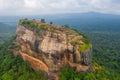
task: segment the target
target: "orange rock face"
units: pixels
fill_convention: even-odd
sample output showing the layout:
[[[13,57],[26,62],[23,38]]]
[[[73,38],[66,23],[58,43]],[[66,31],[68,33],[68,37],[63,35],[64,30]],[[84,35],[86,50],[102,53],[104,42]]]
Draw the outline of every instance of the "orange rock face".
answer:
[[[47,65],[43,63],[43,62],[38,59],[28,55],[26,53],[22,53],[21,51],[21,54],[24,60],[28,60],[29,61],[31,66],[32,66],[33,69],[38,70],[43,70],[47,72],[49,71]]]

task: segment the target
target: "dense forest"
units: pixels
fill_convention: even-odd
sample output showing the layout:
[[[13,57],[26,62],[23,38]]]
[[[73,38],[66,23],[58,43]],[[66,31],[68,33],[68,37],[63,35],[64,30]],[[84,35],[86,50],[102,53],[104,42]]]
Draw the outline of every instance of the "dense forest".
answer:
[[[8,50],[8,46],[12,44],[15,39],[13,37],[11,40],[7,41],[4,43],[0,45],[0,80],[46,80],[47,78],[47,74],[45,72],[41,71],[37,71],[37,72],[32,69],[29,65],[29,62],[25,61],[24,62],[20,56],[16,56],[16,58],[10,50]]]

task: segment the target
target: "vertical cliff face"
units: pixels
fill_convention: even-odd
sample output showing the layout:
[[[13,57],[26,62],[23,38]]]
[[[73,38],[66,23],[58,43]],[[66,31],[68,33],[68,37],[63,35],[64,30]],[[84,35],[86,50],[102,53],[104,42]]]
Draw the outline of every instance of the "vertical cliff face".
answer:
[[[42,23],[38,21],[32,20],[21,20],[17,28],[17,37],[16,42],[21,48],[19,51],[19,52],[23,57],[24,60],[28,60],[33,68],[36,70],[43,70],[49,73],[49,72],[58,71],[62,68],[67,67],[72,67],[76,68],[77,71],[88,71],[91,65],[91,44],[87,42],[86,44],[86,40],[87,41],[83,35],[81,35],[75,31],[64,27],[60,27],[53,25],[48,24],[46,23]]]

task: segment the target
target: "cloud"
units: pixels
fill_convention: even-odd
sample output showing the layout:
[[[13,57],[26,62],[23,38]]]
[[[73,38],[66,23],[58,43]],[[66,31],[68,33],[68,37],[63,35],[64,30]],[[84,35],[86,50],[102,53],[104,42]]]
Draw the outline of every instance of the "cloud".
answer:
[[[0,15],[33,15],[38,14],[36,15],[41,14],[48,14],[65,13],[70,13],[87,12],[96,12],[105,13],[116,14],[120,14],[120,0],[0,0]]]

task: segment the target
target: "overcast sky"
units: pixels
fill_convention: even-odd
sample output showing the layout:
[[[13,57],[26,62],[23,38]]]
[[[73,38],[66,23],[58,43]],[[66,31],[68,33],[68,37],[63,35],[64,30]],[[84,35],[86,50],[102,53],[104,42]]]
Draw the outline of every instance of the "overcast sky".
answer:
[[[31,15],[48,14],[65,13],[71,13],[88,12],[98,12],[103,13],[116,14],[120,14],[120,0],[0,0],[0,15]]]

